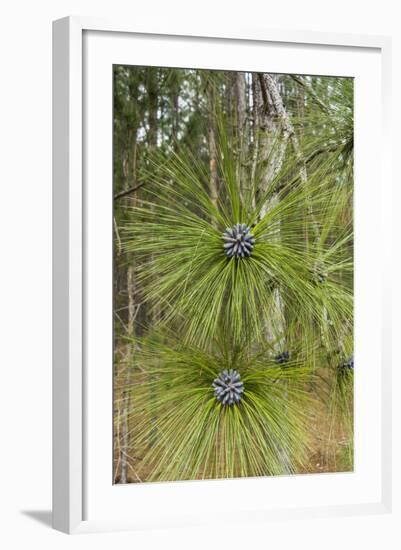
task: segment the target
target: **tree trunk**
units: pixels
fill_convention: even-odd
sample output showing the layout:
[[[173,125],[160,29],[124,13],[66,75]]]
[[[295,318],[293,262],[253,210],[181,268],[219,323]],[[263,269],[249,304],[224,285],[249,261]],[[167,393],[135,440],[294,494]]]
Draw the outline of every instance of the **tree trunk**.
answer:
[[[217,157],[216,134],[215,120],[216,108],[216,101],[213,83],[209,80],[207,84],[208,112],[208,140],[209,162],[209,191],[211,200],[217,208],[218,196],[218,178]]]
[[[278,90],[275,78],[271,75],[265,73],[262,77],[265,83],[267,92],[269,93],[279,120],[286,140],[291,142],[298,164],[301,184],[307,188],[308,184],[308,179],[306,162],[292,124],[290,119],[287,113],[280,94]],[[320,231],[319,226],[314,215],[313,208],[309,198],[309,194],[307,194],[307,213],[312,226],[314,240],[318,250],[315,266],[315,277],[324,269],[323,263],[319,249],[320,235]],[[321,337],[324,346],[329,349],[327,334],[328,320],[327,309],[323,305],[322,315],[325,323],[321,330]],[[306,238],[308,241],[308,234]]]
[[[149,68],[148,71],[147,94],[148,92],[148,132],[147,139],[149,148],[153,150],[157,147],[158,125],[157,115],[158,107],[158,92],[157,69],[153,68]]]
[[[120,483],[128,483],[129,453],[129,414],[131,403],[131,394],[130,390],[132,367],[132,345],[127,343],[125,353],[125,368],[123,386],[124,389],[121,396],[122,409],[121,413],[120,446]],[[136,185],[137,157],[137,134],[138,122],[135,118],[129,131],[128,136],[127,169],[125,190],[120,193],[119,197],[126,197],[127,202],[135,205],[137,201],[136,195],[132,193],[132,188]],[[131,337],[135,335],[135,320],[137,312],[136,301],[135,269],[130,260],[130,263],[126,271],[126,290],[128,302],[127,313],[127,323],[126,328],[127,336]],[[130,95],[135,98],[137,94],[137,82],[130,84]]]
[[[121,436],[121,466],[120,483],[127,483],[128,479],[129,442],[129,414],[131,403],[131,398],[130,386],[131,380],[131,371],[132,345],[128,342],[126,354],[126,374],[124,383],[122,419]],[[130,265],[127,271],[127,283],[128,305],[128,317],[127,330],[128,336],[134,336],[134,325],[136,314],[135,293],[135,270],[134,266]]]
[[[253,208],[256,208],[255,193],[256,181],[256,177],[259,155],[259,107],[257,99],[258,90],[257,87],[257,79],[255,73],[251,73],[251,98],[252,120],[252,131],[251,136],[252,140],[251,149],[251,178],[252,200]]]
[[[281,125],[275,99],[277,100],[276,94],[279,94],[275,79],[277,78],[270,75],[258,73],[256,102],[261,122],[261,152],[261,161],[264,165],[263,174],[261,180],[261,186],[260,195],[266,193],[280,171],[285,157],[289,135],[288,130]],[[267,200],[261,209],[260,218],[262,219],[266,213],[269,206]],[[274,97],[272,91],[273,86],[276,93]],[[265,77],[269,77],[268,82]]]
[[[247,183],[249,184],[249,170],[247,166],[249,146],[248,139],[247,108],[247,86],[246,77],[244,72],[235,72],[235,88],[236,110],[236,135],[238,146],[239,164],[239,171],[237,175],[239,179],[241,197],[243,197]]]

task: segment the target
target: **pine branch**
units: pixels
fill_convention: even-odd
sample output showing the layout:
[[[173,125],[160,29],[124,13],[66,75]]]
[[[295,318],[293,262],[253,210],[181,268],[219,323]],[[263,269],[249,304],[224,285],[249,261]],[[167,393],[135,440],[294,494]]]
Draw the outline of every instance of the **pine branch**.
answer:
[[[114,195],[114,200],[117,200],[126,196],[130,194],[134,193],[144,186],[146,183],[147,182],[142,182],[138,184],[129,188]]]
[[[298,84],[304,88],[311,97],[311,98],[326,114],[330,114],[330,110],[329,107],[322,102],[316,93],[310,85],[306,83],[303,79],[296,75],[290,75],[293,80]]]
[[[322,154],[327,153],[333,153],[339,150],[339,146],[340,145],[336,144],[328,147],[322,147],[315,150],[305,159],[305,163],[308,164],[314,160],[314,159]]]

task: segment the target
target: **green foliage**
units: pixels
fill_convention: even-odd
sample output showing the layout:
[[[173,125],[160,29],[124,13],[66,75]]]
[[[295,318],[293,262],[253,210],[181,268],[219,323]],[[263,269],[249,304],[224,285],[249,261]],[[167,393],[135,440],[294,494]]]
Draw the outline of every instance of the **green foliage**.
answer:
[[[291,119],[300,138],[304,155],[310,162],[319,157],[336,153],[330,158],[337,163],[337,167],[344,167],[344,163],[349,162],[352,166],[353,140],[353,118],[354,82],[352,78],[344,78],[330,77],[326,78],[306,77],[295,77],[298,83],[303,83],[301,89],[305,94],[306,100],[303,104],[302,112]],[[337,172],[337,176],[341,176],[341,172]]]
[[[208,353],[197,347],[184,346],[170,336],[158,335],[135,342],[134,382],[130,387],[133,405],[129,413],[132,422],[131,451],[143,455],[142,463],[151,469],[148,479],[155,481],[290,474],[302,466],[307,446],[306,411],[311,399],[305,389],[305,382],[310,381],[311,373],[300,357],[294,357],[284,365],[277,364],[272,349],[261,349],[251,354],[228,348],[225,342],[214,342],[214,353]],[[239,404],[224,406],[214,397],[212,383],[221,371],[230,368],[237,369],[244,384],[244,394]]]
[[[208,192],[206,168],[195,159],[192,152],[181,147],[179,154],[174,153],[167,159],[154,158],[152,166],[152,179],[147,190],[150,198],[131,208],[129,220],[121,230],[125,249],[134,254],[139,267],[139,280],[144,289],[145,298],[156,305],[165,322],[176,322],[183,326],[186,341],[206,345],[219,327],[224,326],[236,345],[245,338],[260,342],[266,340],[267,326],[280,337],[280,313],[275,290],[279,289],[282,302],[298,326],[324,326],[329,339],[338,341],[352,320],[352,289],[343,282],[344,272],[352,266],[347,244],[351,238],[350,227],[338,224],[338,208],[329,208],[339,196],[338,189],[319,177],[311,177],[307,187],[288,183],[277,193],[274,181],[264,193],[256,193],[261,183],[240,182],[237,161],[231,153],[226,135],[221,129],[218,156],[221,179],[218,199],[214,201]],[[222,232],[237,223],[244,223],[251,227],[256,243],[250,258],[227,258],[223,251]],[[318,243],[310,242],[314,223],[318,223],[321,237]],[[328,280],[320,285],[316,271],[321,262]],[[306,214],[311,208],[315,214],[313,219]],[[279,172],[276,182],[283,176]]]

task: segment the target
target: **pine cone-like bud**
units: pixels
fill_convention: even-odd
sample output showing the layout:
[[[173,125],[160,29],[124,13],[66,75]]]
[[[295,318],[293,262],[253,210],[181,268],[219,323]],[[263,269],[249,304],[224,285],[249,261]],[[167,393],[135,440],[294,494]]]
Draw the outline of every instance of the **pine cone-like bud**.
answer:
[[[240,378],[240,374],[235,370],[231,369],[229,370],[225,370],[213,381],[212,385],[215,390],[214,393],[216,399],[224,405],[234,405],[240,401],[244,392],[244,386]]]
[[[353,370],[354,368],[354,361],[353,356],[352,354],[349,358],[340,365],[340,368],[344,369],[348,369]]]
[[[288,362],[290,357],[290,355],[289,351],[284,351],[276,356],[275,358],[276,362],[280,364],[284,364]]]
[[[233,257],[244,258],[250,256],[255,243],[255,240],[246,224],[237,224],[230,228],[226,229],[222,237],[224,242],[223,246],[225,252],[228,257]]]

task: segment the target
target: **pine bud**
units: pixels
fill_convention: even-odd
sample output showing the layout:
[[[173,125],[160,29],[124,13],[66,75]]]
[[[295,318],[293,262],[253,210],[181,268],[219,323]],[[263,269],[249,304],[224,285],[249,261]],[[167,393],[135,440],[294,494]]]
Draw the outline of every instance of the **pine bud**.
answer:
[[[223,247],[225,254],[230,258],[232,257],[245,258],[250,256],[254,246],[255,240],[246,224],[236,224],[231,228],[227,228],[222,236],[224,242]]]
[[[240,378],[240,374],[235,370],[231,369],[229,370],[225,370],[213,381],[212,385],[216,399],[224,405],[234,405],[240,401],[244,392],[244,386]]]
[[[288,362],[290,357],[290,355],[289,351],[284,351],[276,356],[275,358],[276,362],[280,364],[284,364]]]
[[[351,355],[348,359],[341,364],[339,365],[341,369],[348,370],[353,370],[354,368],[354,362],[353,355]]]

